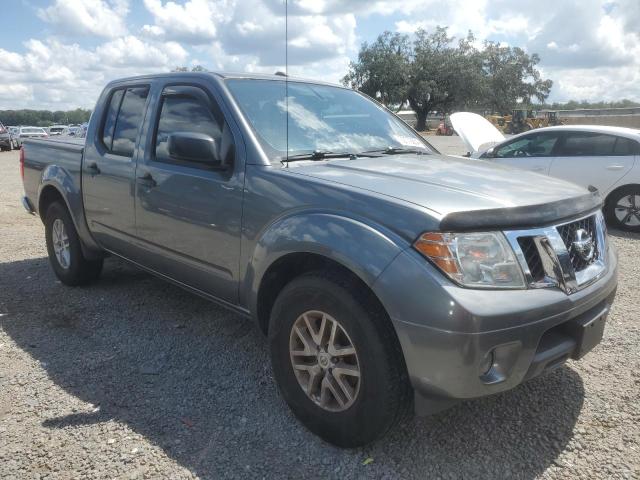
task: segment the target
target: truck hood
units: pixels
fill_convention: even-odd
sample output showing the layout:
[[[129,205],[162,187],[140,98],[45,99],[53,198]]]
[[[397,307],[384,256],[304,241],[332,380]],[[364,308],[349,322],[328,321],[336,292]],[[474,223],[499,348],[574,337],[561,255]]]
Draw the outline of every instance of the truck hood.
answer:
[[[458,112],[451,115],[450,119],[453,127],[456,132],[464,142],[471,154],[482,152],[494,145],[505,140],[504,136],[496,127],[483,117],[477,114],[469,112]]]
[[[577,203],[577,199],[594,196],[584,188],[558,179],[483,161],[436,155],[415,155],[411,154],[366,158],[310,162],[292,162],[287,170],[291,173],[304,175],[369,191],[415,204],[431,211],[440,219],[450,214],[458,212],[491,211],[495,213],[522,212],[523,207],[530,213],[542,212],[541,205],[552,205],[551,221],[575,214],[574,210],[592,208],[600,203],[599,198],[586,205]],[[535,215],[531,218],[544,221]]]

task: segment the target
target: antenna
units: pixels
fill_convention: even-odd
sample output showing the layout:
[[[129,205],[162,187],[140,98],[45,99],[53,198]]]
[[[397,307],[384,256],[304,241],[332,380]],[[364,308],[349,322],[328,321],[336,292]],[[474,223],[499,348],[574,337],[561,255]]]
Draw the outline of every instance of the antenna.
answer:
[[[286,126],[286,164],[288,169],[289,163],[289,119],[288,96],[288,31],[288,0],[284,0],[285,2],[285,92]]]

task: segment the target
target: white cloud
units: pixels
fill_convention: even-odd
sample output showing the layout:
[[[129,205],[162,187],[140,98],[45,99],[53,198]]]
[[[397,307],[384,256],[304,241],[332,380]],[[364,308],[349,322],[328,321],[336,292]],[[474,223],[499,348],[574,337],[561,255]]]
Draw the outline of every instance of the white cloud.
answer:
[[[126,33],[125,19],[129,10],[129,0],[56,0],[54,4],[46,8],[40,8],[37,12],[39,18],[55,26],[58,32],[62,34],[80,35],[89,34],[104,37],[115,37]]]
[[[27,106],[38,108],[91,107],[104,83],[113,78],[169,70],[177,66],[201,64],[210,69],[272,73],[285,67],[285,35],[284,2],[278,0],[134,0],[47,0],[48,4],[36,10],[38,17],[46,22],[47,30],[40,36],[36,34],[24,39],[22,48],[0,47],[0,109]],[[542,57],[541,67],[545,76],[554,80],[551,100],[640,98],[640,29],[640,2],[636,0],[582,0],[519,2],[508,0],[410,0],[396,1],[374,0],[289,0],[288,43],[289,72],[294,75],[336,82],[346,73],[350,59],[356,58],[359,44],[386,29],[412,34],[417,28],[432,30],[438,25],[449,26],[449,34],[462,37],[471,29],[480,43],[486,39],[521,47]],[[381,31],[363,31],[365,25],[376,25]],[[147,18],[137,15],[141,7]],[[129,13],[133,5],[136,15]]]
[[[226,12],[233,11],[233,4],[224,0],[215,1],[205,0],[188,0],[185,4],[180,4],[173,1],[164,2],[160,0],[144,0],[144,5],[154,18],[154,25],[143,25],[143,31],[154,36],[161,36],[167,39],[177,40],[192,44],[204,44],[216,38],[217,24],[226,18]]]

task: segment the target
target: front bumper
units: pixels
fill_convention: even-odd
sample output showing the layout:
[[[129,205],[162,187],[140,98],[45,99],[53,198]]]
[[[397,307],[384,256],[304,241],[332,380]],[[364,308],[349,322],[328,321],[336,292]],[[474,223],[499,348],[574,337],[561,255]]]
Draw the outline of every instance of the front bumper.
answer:
[[[454,286],[414,251],[408,250],[399,255],[377,280],[373,286],[391,318],[399,339],[412,385],[416,393],[416,410],[420,413],[433,413],[456,401],[489,395],[510,389],[546,370],[557,367],[569,358],[577,358],[600,341],[602,330],[617,287],[617,257],[611,247],[608,252],[607,270],[595,283],[569,296],[557,288],[518,290],[473,290]],[[598,329],[585,340],[582,336],[585,328]],[[492,368],[487,372],[488,352],[493,352]]]

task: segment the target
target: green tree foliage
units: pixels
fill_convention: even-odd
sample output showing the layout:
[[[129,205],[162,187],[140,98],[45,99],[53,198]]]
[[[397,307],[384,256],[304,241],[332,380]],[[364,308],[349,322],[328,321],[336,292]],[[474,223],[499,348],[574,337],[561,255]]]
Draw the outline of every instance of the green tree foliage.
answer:
[[[552,80],[543,80],[536,66],[541,61],[537,54],[528,55],[520,48],[516,47],[502,46],[497,43],[486,41],[481,53],[483,60],[483,76],[485,83],[483,90],[486,99],[485,108],[493,112],[504,114],[509,113],[515,105],[517,100],[521,100],[525,104],[531,104],[533,99],[543,102],[549,95],[552,85]]]
[[[4,125],[29,126],[37,126],[44,127],[56,124],[81,124],[87,122],[91,115],[91,110],[79,109],[66,111],[32,110],[28,109],[20,110],[8,110],[0,111],[0,120]]]
[[[343,82],[354,87],[373,98],[377,98],[382,103],[388,106],[395,105],[399,106],[406,101],[409,81],[409,71],[411,51],[411,46],[407,36],[386,31],[378,37],[376,41],[371,44],[364,43],[359,53],[357,62],[351,62],[349,73],[344,77]]]
[[[189,68],[185,66],[179,66],[171,70],[171,72],[186,72],[190,71],[195,72],[207,72],[208,70],[204,67],[200,65],[196,65],[189,70]]]
[[[396,33],[384,32],[371,44],[363,43],[356,61],[351,63],[347,74],[343,79],[344,84],[364,92],[387,105],[409,104],[417,114],[417,130],[425,129],[427,114],[432,111],[449,112],[459,109],[486,110],[507,113],[519,102],[529,103],[534,99],[544,101],[549,94],[552,84],[551,80],[543,80],[536,66],[540,60],[537,54],[529,55],[520,48],[504,46],[491,42],[485,42],[482,49],[475,48],[475,39],[471,31],[465,38],[457,40],[448,34],[446,28],[438,27],[431,33],[418,29],[412,41],[409,36]]]

